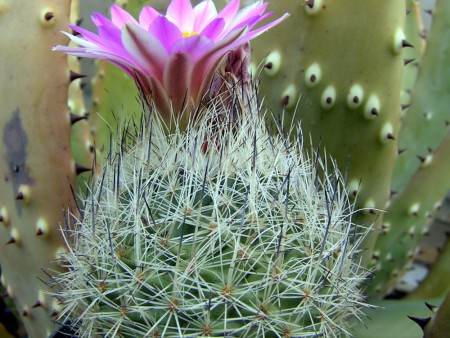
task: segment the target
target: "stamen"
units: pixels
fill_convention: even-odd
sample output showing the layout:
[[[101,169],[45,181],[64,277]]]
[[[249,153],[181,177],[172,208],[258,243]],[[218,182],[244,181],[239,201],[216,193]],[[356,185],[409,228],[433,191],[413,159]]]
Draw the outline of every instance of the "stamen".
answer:
[[[190,32],[182,32],[183,36],[186,38],[196,35],[198,35],[198,32],[192,31]]]

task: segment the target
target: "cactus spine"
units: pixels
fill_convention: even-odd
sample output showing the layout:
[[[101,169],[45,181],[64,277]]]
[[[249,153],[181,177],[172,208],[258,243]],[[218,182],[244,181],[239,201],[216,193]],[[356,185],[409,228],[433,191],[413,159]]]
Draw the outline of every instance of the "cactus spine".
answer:
[[[50,264],[64,245],[58,229],[66,208],[72,204],[70,185],[75,176],[75,168],[70,149],[70,121],[67,106],[67,92],[70,76],[65,56],[51,52],[52,45],[68,41],[59,32],[66,28],[69,21],[70,2],[44,0],[28,1],[19,0],[2,2],[0,10],[0,27],[3,33],[0,42],[1,63],[0,68],[0,111],[0,172],[2,192],[0,198],[0,261],[2,269],[2,281],[5,285],[9,296],[14,300],[30,336],[35,337],[48,337],[53,326],[49,313],[53,313],[55,300],[45,294],[46,288],[41,279],[49,278],[42,272],[49,269],[60,270],[55,264]]]

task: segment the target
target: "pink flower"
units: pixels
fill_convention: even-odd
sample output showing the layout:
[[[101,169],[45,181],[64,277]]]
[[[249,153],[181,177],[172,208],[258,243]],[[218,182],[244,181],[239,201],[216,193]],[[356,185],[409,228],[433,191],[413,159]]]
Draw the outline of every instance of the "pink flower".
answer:
[[[239,11],[240,0],[232,0],[218,13],[212,0],[205,0],[193,8],[189,0],[172,0],[164,16],[148,5],[142,8],[138,21],[117,5],[111,6],[111,20],[98,13],[94,13],[91,18],[98,31],[98,35],[78,26],[70,26],[78,36],[63,32],[80,47],[57,46],[53,49],[73,55],[91,58],[104,59],[118,66],[134,78],[145,98],[150,97],[163,115],[170,116],[171,112],[179,112],[184,109],[191,110],[197,108],[210,84],[214,72],[227,53],[241,46],[287,18],[288,14],[259,28],[253,29],[259,22],[269,17],[272,13],[263,14],[268,4],[260,1],[246,7]]]

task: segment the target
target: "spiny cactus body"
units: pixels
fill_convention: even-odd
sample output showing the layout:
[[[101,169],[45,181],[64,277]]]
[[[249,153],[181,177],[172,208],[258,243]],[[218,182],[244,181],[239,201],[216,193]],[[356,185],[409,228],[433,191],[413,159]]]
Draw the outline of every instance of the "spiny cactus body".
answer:
[[[63,229],[70,249],[62,258],[69,270],[55,278],[56,295],[62,303],[61,319],[74,324],[81,337],[101,336],[142,337],[220,336],[235,337],[303,337],[348,335],[348,318],[358,316],[364,303],[359,286],[368,273],[359,266],[357,247],[361,240],[351,219],[352,211],[340,175],[331,167],[329,172],[320,159],[305,158],[300,140],[294,144],[281,137],[269,134],[261,118],[248,112],[230,129],[225,113],[215,111],[182,133],[178,131],[167,137],[157,118],[151,120],[150,126],[133,147],[119,146],[83,203],[82,218],[76,221],[74,230]],[[318,177],[319,166],[328,174],[322,182]]]
[[[42,270],[50,267],[64,243],[58,230],[65,210],[71,203],[70,185],[76,175],[70,149],[70,121],[67,105],[67,91],[70,77],[66,56],[51,52],[52,46],[58,43],[67,43],[67,39],[59,32],[66,28],[69,20],[70,2],[45,0],[27,1],[1,1],[0,8],[0,27],[2,34],[0,41],[0,103],[0,175],[1,179],[0,210],[0,246],[1,282],[6,288],[8,296],[13,299],[31,337],[47,337],[52,330],[52,323],[49,314],[53,312],[53,299],[45,294],[45,286],[40,279],[47,278]],[[53,264],[51,269],[58,269]]]

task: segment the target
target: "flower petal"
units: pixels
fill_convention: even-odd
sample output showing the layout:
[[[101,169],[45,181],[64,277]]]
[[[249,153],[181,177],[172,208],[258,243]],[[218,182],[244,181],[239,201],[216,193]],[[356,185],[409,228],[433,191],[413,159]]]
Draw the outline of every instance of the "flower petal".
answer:
[[[222,34],[223,30],[225,26],[225,22],[223,18],[217,18],[212,21],[201,31],[200,35],[205,36],[211,40],[216,41]]]
[[[193,32],[193,22],[194,14],[192,6],[189,0],[172,0],[167,10],[166,17],[173,23],[178,26],[179,29],[184,32]]]
[[[240,0],[233,0],[230,2],[219,12],[218,17],[220,17],[224,19],[227,26],[233,19],[236,15],[238,13],[240,4]]]
[[[207,51],[211,49],[214,45],[213,41],[209,40],[207,37],[200,35],[195,35],[190,37],[181,39],[176,42],[172,47],[169,52],[169,54],[178,53],[183,53],[190,54],[193,62],[197,60]]]
[[[156,18],[148,28],[149,33],[153,34],[164,46],[167,52],[169,51],[173,44],[177,41],[183,39],[183,36],[178,27],[163,16],[158,16],[160,17]]]
[[[228,47],[241,40],[242,40],[246,33],[246,29],[242,28],[231,33],[225,38],[214,45],[214,47],[209,50],[200,57],[196,62],[193,69],[193,74],[191,84],[191,93],[195,100],[199,100],[201,99],[200,95],[203,95],[209,85],[213,75],[218,65],[228,51],[232,49]]]
[[[249,41],[262,34],[266,31],[271,28],[288,18],[290,15],[288,12],[281,17],[276,20],[269,23],[259,28],[248,33],[244,40],[242,41],[246,42]]]
[[[96,12],[91,15],[91,19],[95,26],[99,27],[100,26],[107,24],[109,24],[113,25],[113,23],[102,14],[97,12]]]
[[[155,37],[134,24],[126,24],[122,30],[122,41],[125,48],[129,53],[133,61],[138,65],[140,70],[147,76],[154,76],[161,80],[163,76],[163,71],[168,55],[162,43]]]
[[[259,15],[262,15],[267,7],[267,3],[256,2],[252,4],[245,7],[237,13],[237,15],[233,18],[232,23],[232,25],[236,25],[246,20],[251,17]]]
[[[125,24],[130,23],[138,24],[134,17],[126,11],[120,7],[114,4],[111,8],[111,19],[114,25],[118,27],[118,28],[122,28]]]
[[[203,1],[194,7],[194,24],[193,31],[198,32],[202,31],[217,15],[217,10],[212,0],[207,0]]]
[[[69,25],[69,29],[70,28],[75,32],[81,34],[85,40],[96,43],[101,43],[101,40],[99,36],[98,35],[80,27],[73,25]],[[63,33],[67,35],[64,31]]]
[[[139,22],[141,26],[145,29],[149,29],[148,28],[153,21],[157,18],[161,16],[161,14],[153,8],[149,6],[144,6],[141,11],[139,17]]]
[[[153,77],[146,78],[150,85],[151,91],[151,97],[158,111],[163,115],[168,115],[172,114],[171,104],[168,97],[167,93],[162,84],[159,80]]]
[[[165,68],[163,82],[165,88],[171,101],[174,113],[182,113],[184,109],[192,105],[190,98],[189,87],[191,79],[192,69],[192,63],[191,58],[188,54],[182,53],[174,53],[170,58]]]

